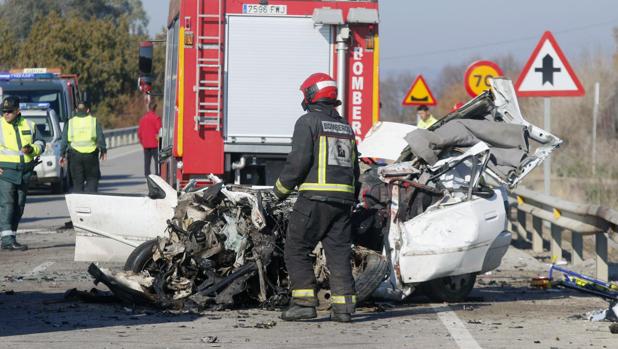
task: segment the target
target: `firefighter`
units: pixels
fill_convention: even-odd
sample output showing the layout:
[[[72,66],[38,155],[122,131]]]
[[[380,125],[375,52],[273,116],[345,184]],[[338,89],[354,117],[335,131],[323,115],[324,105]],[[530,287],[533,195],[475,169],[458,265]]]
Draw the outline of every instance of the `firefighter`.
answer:
[[[10,95],[2,100],[2,118],[0,118],[0,216],[1,250],[27,250],[27,246],[16,242],[16,232],[24,210],[29,182],[35,166],[38,162],[37,158],[45,148],[45,142],[37,130],[34,123],[21,116],[19,109],[19,98]]]
[[[292,300],[289,308],[282,313],[281,318],[288,321],[316,318],[317,314],[316,281],[313,270],[312,252],[318,243],[322,243],[330,273],[331,303],[331,320],[349,323],[356,304],[355,287],[351,267],[351,232],[350,215],[357,196],[359,168],[354,134],[352,129],[335,109],[341,102],[337,100],[336,82],[327,74],[318,73],[312,75],[304,81],[300,88],[304,96],[302,106],[307,113],[299,118],[295,125],[292,142],[292,148],[282,172],[275,185],[274,193],[281,201],[297,187],[299,195],[289,219],[284,255],[292,292]]]
[[[437,120],[430,112],[428,107],[424,105],[422,105],[417,108],[417,127],[422,129],[426,129],[433,125],[433,124],[437,122]]]
[[[62,155],[60,162],[62,166],[68,157],[68,164],[69,170],[73,183],[73,191],[77,193],[83,192],[94,193],[98,191],[98,184],[100,177],[100,165],[99,160],[105,160],[107,156],[107,152],[105,139],[101,125],[96,118],[92,116],[86,102],[80,101],[78,105],[77,112],[68,122],[64,128],[60,151]]]

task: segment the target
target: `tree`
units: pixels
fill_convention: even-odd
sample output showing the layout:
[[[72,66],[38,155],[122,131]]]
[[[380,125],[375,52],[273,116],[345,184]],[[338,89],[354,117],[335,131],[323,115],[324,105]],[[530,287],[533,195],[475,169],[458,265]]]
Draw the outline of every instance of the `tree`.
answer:
[[[141,35],[145,34],[149,20],[140,0],[7,0],[0,3],[0,21],[5,23],[11,28],[18,39],[22,40],[26,38],[34,25],[53,13],[59,14],[63,17],[77,16],[83,19],[95,18],[109,20],[120,26],[120,21],[128,21],[130,33]]]
[[[100,19],[105,19],[110,20],[118,24],[120,19],[127,20],[132,34],[136,34],[141,35],[146,33],[146,29],[149,21],[141,0],[62,0],[65,4],[63,7],[63,13],[74,13],[86,19],[94,17]]]
[[[112,111],[116,111],[120,107],[115,101],[121,96],[129,94],[135,90],[135,85],[138,59],[137,52],[138,43],[141,37],[129,34],[128,18],[118,19],[119,25],[109,20],[99,19],[86,20],[73,14],[66,18],[61,18],[59,14],[53,13],[34,25],[30,34],[22,47],[19,57],[19,65],[30,67],[61,67],[63,71],[80,74],[80,87],[86,92],[90,101],[102,108],[105,107]]]
[[[6,23],[0,21],[0,36],[7,44],[0,45],[0,70],[4,70],[12,68],[14,63],[17,59],[18,50],[19,46],[18,41],[13,32]]]
[[[46,0],[7,0],[0,4],[0,22],[4,23],[12,30],[14,37],[20,40],[25,39],[28,35],[33,24],[53,12],[60,13],[62,1]]]

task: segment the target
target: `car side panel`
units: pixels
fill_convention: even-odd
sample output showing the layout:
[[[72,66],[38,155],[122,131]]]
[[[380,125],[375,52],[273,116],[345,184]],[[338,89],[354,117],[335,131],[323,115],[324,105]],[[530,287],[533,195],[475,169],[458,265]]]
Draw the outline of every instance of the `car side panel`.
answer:
[[[399,261],[401,275],[403,283],[412,283],[421,282],[447,276],[478,272],[482,270],[485,257],[490,247],[498,235],[506,230],[506,215],[501,190],[494,190],[495,195],[488,199],[476,197],[472,200],[428,211],[400,225],[403,243],[401,248]]]

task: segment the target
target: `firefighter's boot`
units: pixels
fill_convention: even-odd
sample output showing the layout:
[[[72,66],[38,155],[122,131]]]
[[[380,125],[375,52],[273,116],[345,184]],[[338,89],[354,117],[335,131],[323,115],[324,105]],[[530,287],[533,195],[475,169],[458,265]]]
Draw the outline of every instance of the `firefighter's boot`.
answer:
[[[343,296],[337,295],[331,295],[331,313],[330,318],[332,321],[348,323],[352,321],[351,314],[355,312],[356,299],[356,295],[347,295]]]
[[[351,314],[349,313],[342,313],[331,311],[330,318],[331,321],[341,322],[346,323],[348,323],[352,321]]]
[[[281,319],[287,321],[295,321],[311,319],[316,318],[317,314],[316,307],[312,306],[304,306],[296,304],[292,304],[290,307],[281,313]]]

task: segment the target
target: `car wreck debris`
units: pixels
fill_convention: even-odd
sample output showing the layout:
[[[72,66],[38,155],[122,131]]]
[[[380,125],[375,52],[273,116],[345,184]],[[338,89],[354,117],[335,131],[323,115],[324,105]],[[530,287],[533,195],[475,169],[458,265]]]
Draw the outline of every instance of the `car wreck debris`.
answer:
[[[295,201],[295,197],[279,202],[269,190],[235,186],[227,187],[220,183],[201,191],[182,194],[173,219],[168,221],[167,235],[147,242],[136,248],[127,260],[124,272],[112,273],[93,264],[88,270],[97,283],[102,282],[119,298],[129,304],[148,305],[166,309],[200,311],[207,309],[221,309],[246,305],[259,305],[269,308],[275,308],[287,305],[289,298],[286,272],[283,260],[283,247],[287,225],[287,218]],[[367,260],[380,264],[382,275],[370,285],[364,293],[366,298],[386,276],[386,262],[377,252],[356,248],[358,264],[367,269]],[[328,287],[328,271],[325,266],[325,261],[318,247],[316,257],[318,261],[316,270],[323,287]],[[359,286],[368,287],[362,281]]]
[[[618,285],[610,282],[605,282],[573,271],[557,265],[552,264],[549,270],[548,278],[553,286],[562,287],[571,289],[588,294],[600,297],[608,301],[609,305],[607,309],[602,309],[588,313],[587,317],[589,321],[605,321],[618,322]],[[559,273],[563,276],[561,280],[552,281],[555,273]]]

